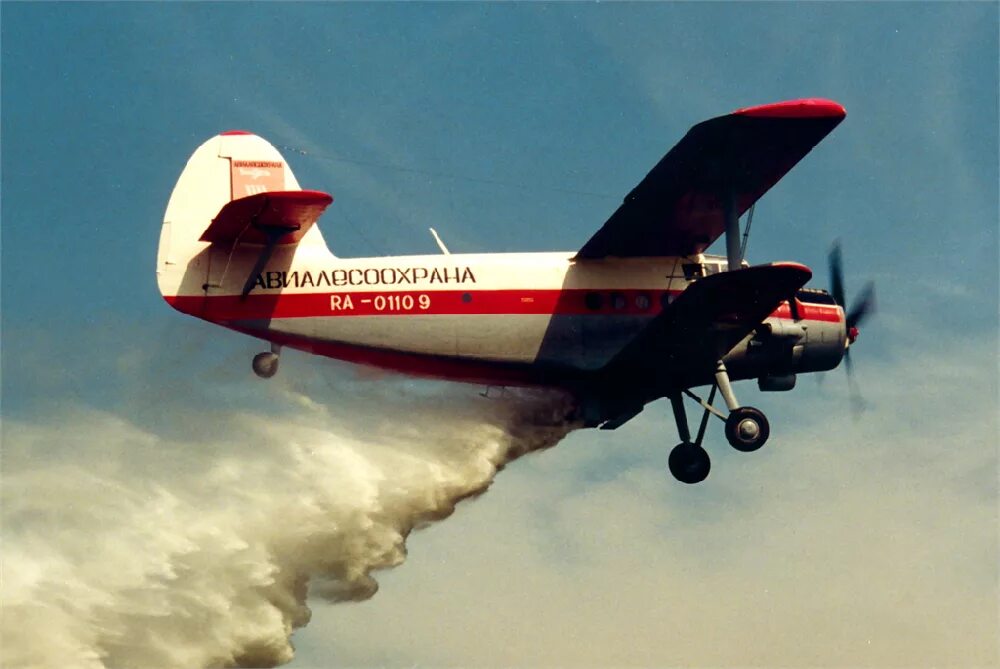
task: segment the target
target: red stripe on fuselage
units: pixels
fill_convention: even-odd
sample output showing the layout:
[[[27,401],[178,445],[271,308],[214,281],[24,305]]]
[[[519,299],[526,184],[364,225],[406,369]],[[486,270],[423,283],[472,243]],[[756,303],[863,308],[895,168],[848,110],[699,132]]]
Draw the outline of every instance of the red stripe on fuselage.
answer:
[[[600,291],[571,289],[567,290],[463,290],[441,291],[394,291],[251,294],[244,299],[239,296],[184,296],[166,297],[167,302],[181,311],[214,321],[245,320],[275,318],[429,315],[491,315],[654,314],[660,310],[660,301],[666,291],[622,290]]]
[[[249,294],[245,299],[235,295],[213,296],[168,296],[164,299],[179,311],[217,322],[288,318],[427,315],[656,315],[670,299],[679,295],[681,291],[629,289],[622,290],[556,289],[552,290],[499,290],[395,291]],[[834,306],[799,303],[799,314],[803,320],[838,322],[843,319],[840,309]],[[788,319],[792,317],[787,303],[783,303],[771,316]]]

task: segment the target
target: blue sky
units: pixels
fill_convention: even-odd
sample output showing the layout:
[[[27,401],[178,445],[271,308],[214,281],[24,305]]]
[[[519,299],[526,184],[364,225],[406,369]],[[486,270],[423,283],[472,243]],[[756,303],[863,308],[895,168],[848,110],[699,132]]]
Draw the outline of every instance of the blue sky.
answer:
[[[849,295],[869,277],[878,281],[880,315],[866,324],[854,356],[871,409],[852,423],[840,370],[819,386],[804,378],[793,394],[760,396],[751,385],[741,391],[771,416],[774,450],[747,459],[715,448],[714,486],[676,491],[664,468],[674,429],[658,404],[619,433],[574,433],[556,448],[507,467],[489,493],[432,530],[413,535],[408,563],[382,576],[383,591],[366,604],[314,605],[314,621],[296,634],[297,666],[354,665],[554,664],[744,664],[716,650],[726,637],[681,635],[614,613],[634,636],[602,639],[598,619],[617,605],[682,624],[683,617],[657,610],[637,583],[618,598],[613,587],[622,556],[644,550],[650,561],[627,565],[631,574],[690,574],[681,593],[743,593],[725,611],[750,611],[755,597],[737,585],[773,576],[778,555],[791,579],[770,586],[786,596],[768,605],[772,628],[752,627],[772,647],[747,656],[766,664],[882,664],[903,651],[888,640],[923,638],[907,665],[953,657],[967,664],[997,662],[987,639],[997,628],[996,597],[998,234],[998,11],[992,3],[438,4],[2,4],[2,347],[4,436],[36,434],[25,458],[5,458],[6,482],[53,467],[43,445],[91,414],[163,439],[217,433],[212,417],[248,412],[296,423],[296,406],[280,402],[246,370],[257,343],[174,314],[156,294],[154,260],[163,208],[184,162],[197,145],[222,129],[247,128],[281,146],[303,187],[329,191],[336,200],[320,224],[333,251],[340,256],[433,253],[432,225],[455,252],[569,250],[580,247],[652,165],[696,122],[740,107],[796,97],[832,97],[848,109],[846,121],[759,203],[749,250],[751,261],[796,259],[815,268],[814,286],[828,286],[824,258],[833,239],[843,240]],[[423,397],[464,391],[403,379],[375,381],[345,366],[290,355],[281,370],[304,396],[334,404],[342,392],[382,398],[364,408],[374,420],[392,392]],[[852,626],[810,627],[791,593],[811,590],[819,610],[871,614],[884,642],[866,655]],[[898,591],[934,573],[936,586],[919,588],[907,628],[869,581],[887,555],[897,558]],[[948,611],[950,590],[971,593],[969,638],[934,636],[935,608]],[[493,600],[495,620],[523,637],[518,643],[484,630],[491,619],[459,608],[477,590]],[[756,524],[772,535],[754,562],[737,528]],[[803,535],[825,547],[825,535],[842,537],[850,553],[812,552]],[[823,537],[790,528],[797,518],[831,528]],[[730,615],[701,602],[694,608],[707,624]],[[931,515],[943,508],[973,525],[959,529]],[[826,504],[814,506],[796,481],[809,480]],[[614,535],[628,548],[613,552],[590,533]],[[955,551],[914,556],[916,548],[951,542]],[[706,568],[723,553],[738,557],[729,568]],[[858,536],[858,513],[871,521],[872,536]],[[487,587],[488,574],[508,580],[508,588]],[[962,540],[970,533],[982,539],[978,554]],[[902,526],[911,534],[897,542],[885,537]],[[793,628],[814,641],[789,641]],[[528,624],[518,611],[542,615]]]

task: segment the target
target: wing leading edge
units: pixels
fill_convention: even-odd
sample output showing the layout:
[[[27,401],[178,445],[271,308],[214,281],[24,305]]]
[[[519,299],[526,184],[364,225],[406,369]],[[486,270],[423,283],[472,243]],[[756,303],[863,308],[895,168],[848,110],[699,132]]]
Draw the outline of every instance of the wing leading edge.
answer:
[[[603,226],[578,252],[577,258],[672,256],[701,253],[722,234],[725,228],[724,202],[727,197],[734,197],[737,214],[741,215],[843,120],[847,113],[841,104],[823,99],[803,99],[747,108],[697,124],[673,147],[631,192]]]

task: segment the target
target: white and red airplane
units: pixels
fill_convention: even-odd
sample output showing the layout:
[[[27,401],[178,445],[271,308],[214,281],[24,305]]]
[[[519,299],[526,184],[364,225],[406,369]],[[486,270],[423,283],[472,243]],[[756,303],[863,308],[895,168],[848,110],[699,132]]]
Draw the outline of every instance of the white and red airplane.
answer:
[[[157,262],[158,285],[166,301],[179,311],[270,342],[270,351],[255,356],[252,369],[264,379],[276,373],[281,346],[401,372],[496,386],[549,386],[567,390],[578,400],[578,418],[588,425],[612,430],[634,417],[652,400],[669,397],[682,442],[670,452],[669,469],[678,480],[693,484],[707,477],[711,461],[701,445],[710,414],[725,419],[727,441],[740,451],[756,451],[769,438],[769,424],[760,410],[738,404],[730,381],[756,378],[762,391],[791,390],[798,374],[829,370],[841,363],[874,299],[870,285],[851,313],[845,314],[839,252],[833,256],[833,294],[803,287],[812,275],[806,266],[788,261],[748,267],[742,257],[739,217],[845,118],[844,107],[826,99],[803,99],[743,109],[697,124],[635,187],[597,233],[576,252],[458,255],[441,246],[442,255],[344,259],[331,254],[316,223],[333,198],[325,193],[301,189],[286,161],[268,141],[244,131],[225,132],[208,140],[191,156],[170,197],[161,232]],[[705,410],[695,439],[691,439],[682,396],[694,398]],[[704,250],[725,233],[726,257],[707,255]],[[698,398],[690,388],[711,384],[708,401]],[[711,405],[718,389],[729,413]]]

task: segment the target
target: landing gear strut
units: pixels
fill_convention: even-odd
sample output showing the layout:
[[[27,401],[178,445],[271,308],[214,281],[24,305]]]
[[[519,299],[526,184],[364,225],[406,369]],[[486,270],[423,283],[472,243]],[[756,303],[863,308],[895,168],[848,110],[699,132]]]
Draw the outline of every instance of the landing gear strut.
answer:
[[[725,434],[730,445],[741,452],[750,452],[762,448],[769,436],[769,424],[763,413],[756,408],[739,406],[731,386],[725,364],[720,360],[717,364],[714,383],[706,403],[688,390],[681,391],[698,402],[704,409],[696,438],[692,441],[680,390],[669,395],[681,442],[671,451],[668,461],[670,472],[678,481],[688,484],[699,483],[707,477],[711,466],[709,457],[702,444],[710,415],[715,415],[726,422]],[[729,411],[727,416],[712,405],[717,391],[721,393]]]
[[[715,376],[715,384],[719,389],[730,412],[726,419],[726,436],[731,446],[743,452],[752,452],[762,447],[769,437],[769,424],[763,413],[756,408],[740,406],[732,390],[727,370],[721,359],[717,364]]]
[[[704,434],[704,429],[707,419],[703,419],[696,442],[692,443],[682,398],[680,393],[674,393],[670,398],[679,435],[682,441],[671,450],[668,460],[668,466],[672,475],[679,481],[689,485],[701,482],[708,476],[711,465],[709,455],[701,445]]]
[[[281,346],[277,344],[271,343],[270,352],[263,352],[256,355],[253,359],[252,364],[252,368],[254,372],[258,377],[266,379],[272,377],[277,373],[278,369]]]

